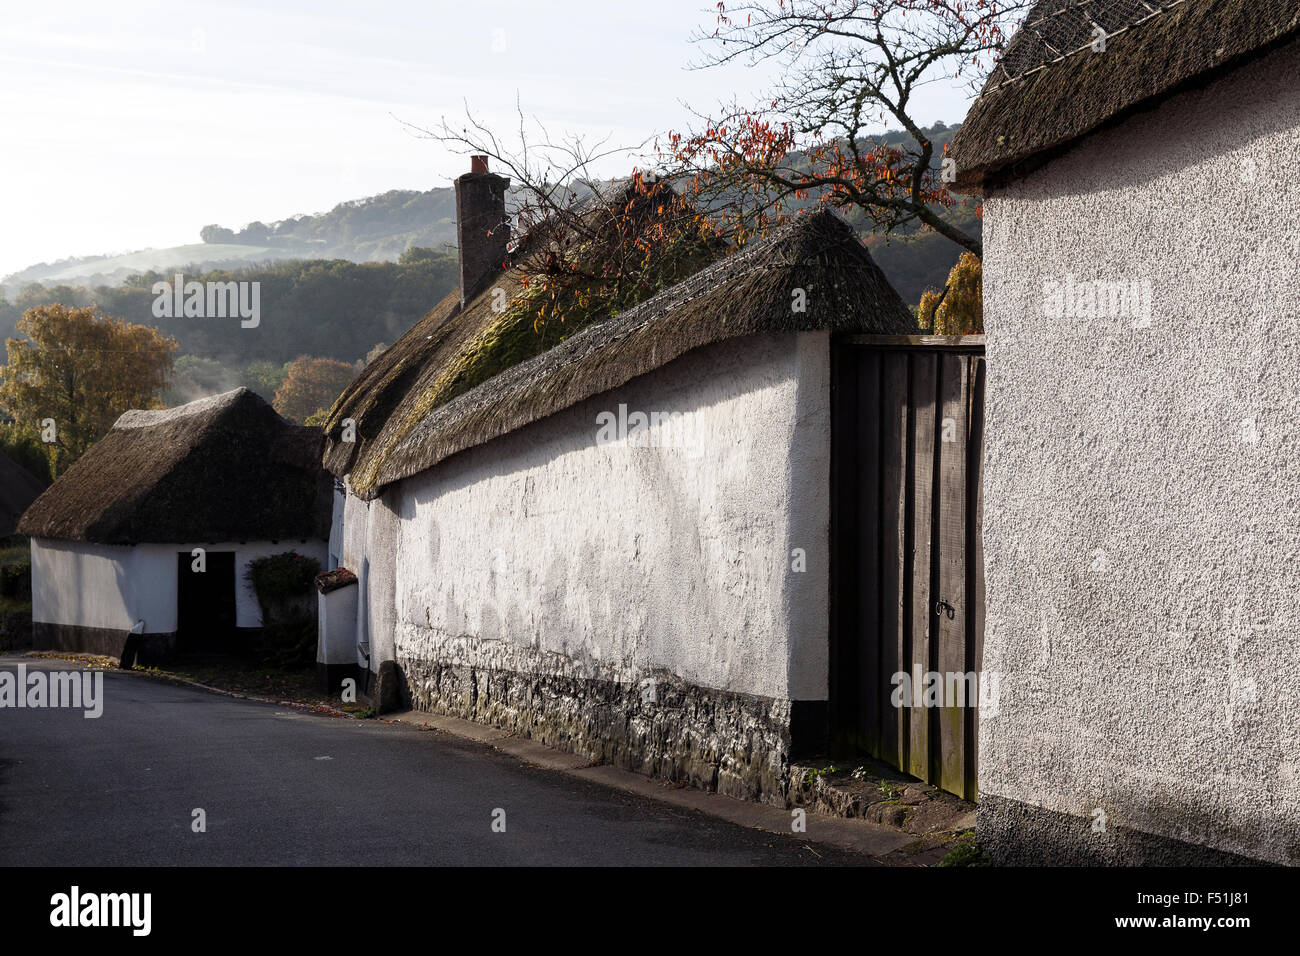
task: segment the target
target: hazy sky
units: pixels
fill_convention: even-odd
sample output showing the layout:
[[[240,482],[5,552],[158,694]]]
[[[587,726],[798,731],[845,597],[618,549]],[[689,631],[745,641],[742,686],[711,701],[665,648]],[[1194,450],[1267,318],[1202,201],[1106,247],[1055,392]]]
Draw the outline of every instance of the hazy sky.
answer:
[[[229,2],[61,0],[7,8],[0,32],[0,126],[6,134],[0,156],[0,276],[43,260],[197,242],[200,226],[213,222],[237,228],[254,219],[269,222],[395,188],[424,189],[447,184],[469,164],[440,144],[413,136],[398,120],[426,126],[469,107],[496,129],[515,128],[515,99],[554,132],[582,132],[627,144],[686,123],[683,101],[699,108],[762,89],[768,78],[757,70],[691,71],[686,67],[702,53],[687,41],[694,27],[711,23],[712,6],[701,0],[551,0],[472,0],[468,2]],[[920,121],[959,122],[969,104],[964,92],[934,88],[916,110]]]

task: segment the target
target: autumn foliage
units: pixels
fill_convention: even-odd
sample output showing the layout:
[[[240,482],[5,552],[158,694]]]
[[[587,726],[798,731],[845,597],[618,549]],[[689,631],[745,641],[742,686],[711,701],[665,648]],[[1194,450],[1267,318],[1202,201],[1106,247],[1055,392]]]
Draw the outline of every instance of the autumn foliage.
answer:
[[[945,289],[941,292],[928,291],[923,295],[918,308],[918,323],[922,329],[937,335],[984,334],[982,295],[982,268],[980,260],[970,253],[964,253],[950,272]]]
[[[330,359],[301,356],[289,364],[287,376],[283,384],[275,392],[273,406],[278,413],[290,420],[301,423],[319,411],[330,408],[338,397],[351,381],[354,374],[353,367],[347,363]]]
[[[52,474],[59,474],[112,428],[114,421],[126,410],[159,407],[158,396],[170,373],[177,344],[153,328],[102,315],[96,307],[74,308],[56,304],[27,310],[16,326],[23,338],[7,340],[8,364],[0,370],[0,404],[14,420],[21,433],[41,440],[49,451]]]
[[[878,232],[914,225],[937,232],[979,256],[980,237],[967,233],[942,212],[958,202],[946,189],[942,159],[915,113],[915,95],[929,83],[983,73],[1001,51],[1010,25],[1030,3],[1021,0],[750,0],[734,4],[717,3],[713,29],[694,38],[710,50],[702,66],[779,64],[782,79],[761,103],[724,106],[700,117],[695,128],[668,134],[659,144],[660,161],[675,177],[689,181],[693,196],[713,210],[726,209],[738,240],[783,222],[792,201],[812,200],[845,211],[858,210]],[[903,138],[883,135],[890,129],[903,131]]]

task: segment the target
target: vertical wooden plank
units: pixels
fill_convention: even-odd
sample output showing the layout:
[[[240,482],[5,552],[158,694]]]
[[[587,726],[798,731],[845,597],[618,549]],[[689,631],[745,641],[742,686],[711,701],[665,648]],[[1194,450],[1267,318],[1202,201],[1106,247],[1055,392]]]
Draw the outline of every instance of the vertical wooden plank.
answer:
[[[969,397],[970,419],[968,453],[967,530],[967,595],[968,605],[967,656],[970,668],[982,674],[985,615],[985,590],[982,530],[983,499],[982,494],[984,425],[984,400],[986,381],[986,364],[983,357],[975,356],[970,361],[970,390]],[[974,801],[978,794],[978,731],[979,711],[972,708],[966,719],[966,740],[965,797]]]
[[[911,546],[906,569],[910,576],[910,652],[908,659],[914,683],[919,685],[919,679],[930,667],[931,630],[934,620],[931,595],[933,478],[935,466],[935,414],[937,387],[938,356],[919,349],[911,352],[910,402],[911,406],[910,517],[909,539]],[[907,772],[923,780],[932,781],[930,747],[930,713],[922,707],[909,710],[909,740]]]
[[[906,669],[902,574],[905,562],[906,482],[907,431],[909,414],[908,373],[909,360],[905,351],[897,350],[882,353],[882,394],[880,439],[881,509],[880,623],[882,759],[899,768],[904,767],[908,744],[908,726],[905,711],[893,705],[893,675]]]
[[[879,537],[880,494],[879,467],[881,388],[881,356],[879,350],[863,350],[858,371],[858,397],[856,409],[856,430],[858,453],[859,506],[855,622],[858,633],[858,662],[861,693],[858,723],[861,746],[874,757],[881,754],[881,681],[879,647],[881,642],[879,612],[880,550]]]
[[[949,683],[949,675],[964,675],[968,670],[966,635],[968,611],[966,595],[966,486],[968,359],[965,355],[947,354],[940,359],[938,468],[936,517],[938,558],[937,592],[933,600],[941,613],[935,614],[938,638],[935,653],[936,669],[943,678],[945,698],[958,688],[968,693],[966,682]],[[947,699],[949,706],[936,707],[938,742],[937,785],[952,793],[965,794],[965,723],[967,702],[963,699],[960,705]]]

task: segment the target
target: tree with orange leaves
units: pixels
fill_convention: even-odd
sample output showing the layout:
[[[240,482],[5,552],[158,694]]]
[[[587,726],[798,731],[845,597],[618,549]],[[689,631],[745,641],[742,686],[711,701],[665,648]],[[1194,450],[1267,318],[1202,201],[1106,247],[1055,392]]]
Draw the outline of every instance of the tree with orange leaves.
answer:
[[[549,335],[551,344],[589,324],[626,310],[722,257],[734,245],[699,207],[673,183],[648,170],[633,169],[628,177],[611,181],[597,176],[594,167],[613,156],[642,153],[648,145],[611,147],[607,138],[592,143],[579,135],[557,136],[519,110],[518,137],[505,141],[467,111],[463,121],[442,120],[429,130],[407,124],[415,134],[431,138],[459,151],[488,157],[494,169],[511,180],[506,202],[513,236],[507,267],[524,291],[509,303],[503,320],[513,327],[524,321],[538,341],[518,341],[523,354],[533,354]]]
[[[1031,3],[1018,0],[749,0],[734,6],[718,2],[714,28],[693,38],[711,48],[702,67],[774,61],[783,66],[783,79],[760,108],[734,104],[700,120],[699,129],[671,133],[660,144],[661,158],[677,177],[689,181],[696,200],[711,208],[728,207],[740,237],[779,223],[790,200],[813,199],[843,210],[858,209],[883,233],[916,223],[941,234],[979,257],[982,243],[943,215],[942,210],[957,203],[945,186],[945,166],[935,164],[934,145],[914,116],[914,94],[925,85],[940,79],[982,74],[1001,51],[1016,19]],[[882,135],[891,126],[904,130],[911,142]]]
[[[301,423],[321,410],[330,408],[338,397],[350,383],[354,375],[354,368],[347,363],[330,359],[301,356],[286,366],[287,376],[275,393],[272,405],[278,413],[288,419]]]
[[[18,434],[41,441],[49,456],[51,476],[60,475],[89,447],[105,435],[125,410],[159,407],[158,395],[170,375],[177,343],[151,327],[128,323],[120,318],[102,315],[96,307],[75,308],[53,304],[27,310],[16,326],[23,338],[7,340],[8,364],[0,368],[0,404],[14,420]]]
[[[925,291],[918,306],[918,324],[922,330],[938,335],[967,335],[984,333],[982,294],[982,264],[971,252],[963,253],[950,272],[945,287],[941,292]]]

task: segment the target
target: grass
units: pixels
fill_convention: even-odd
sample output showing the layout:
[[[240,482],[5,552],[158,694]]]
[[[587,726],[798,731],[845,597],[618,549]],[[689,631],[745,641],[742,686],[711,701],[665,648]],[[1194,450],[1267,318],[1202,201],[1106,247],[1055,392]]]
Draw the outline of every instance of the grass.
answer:
[[[950,851],[938,865],[942,867],[989,867],[991,863],[986,855],[976,842],[973,831],[965,831],[956,838]]]

